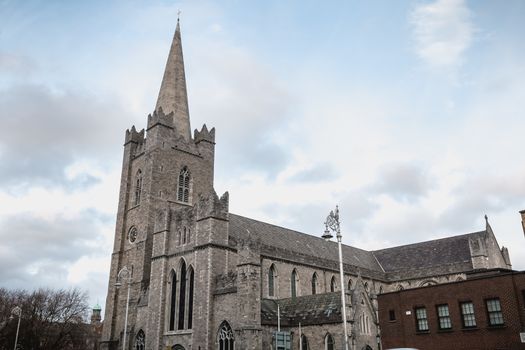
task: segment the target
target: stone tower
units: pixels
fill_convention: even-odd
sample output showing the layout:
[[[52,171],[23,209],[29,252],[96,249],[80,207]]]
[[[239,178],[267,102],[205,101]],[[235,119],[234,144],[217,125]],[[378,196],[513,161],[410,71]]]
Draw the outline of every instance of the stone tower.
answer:
[[[125,266],[130,273],[130,290],[127,338],[128,345],[141,329],[148,334],[147,342],[153,345],[146,348],[159,348],[159,343],[164,326],[165,278],[168,274],[166,260],[161,257],[169,251],[170,244],[178,247],[201,239],[195,234],[194,208],[200,197],[213,193],[215,129],[208,130],[205,125],[191,137],[188,105],[181,39],[180,27],[177,23],[154,113],[147,116],[147,128],[137,131],[134,126],[125,132],[124,151],[116,225],[101,345],[103,349],[116,349],[123,340],[127,291],[127,275],[121,288],[115,286],[119,273]],[[205,217],[201,224],[214,224],[205,222],[211,218]],[[174,248],[182,256],[182,248]]]

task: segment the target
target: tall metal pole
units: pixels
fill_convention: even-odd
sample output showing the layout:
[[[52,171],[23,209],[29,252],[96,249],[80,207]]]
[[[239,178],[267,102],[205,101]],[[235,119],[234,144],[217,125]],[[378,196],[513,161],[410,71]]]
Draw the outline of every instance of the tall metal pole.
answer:
[[[335,231],[338,243],[339,261],[340,278],[341,288],[342,315],[343,320],[344,336],[344,349],[348,350],[348,337],[347,328],[346,305],[345,290],[344,275],[343,266],[342,251],[342,247],[341,243],[342,237],[340,229],[339,212],[338,206],[336,206],[335,212],[331,211],[326,220],[325,225],[326,228],[324,238],[331,237],[330,233],[328,229]]]
[[[15,338],[14,349],[15,350],[17,349],[17,344],[19,333],[20,324],[21,318],[22,310],[19,306],[15,306],[12,311],[12,314],[18,315],[18,321],[16,334]]]
[[[130,297],[131,277],[132,277],[130,272],[128,268],[125,266],[119,272],[117,278],[117,283],[115,284],[117,288],[121,286],[122,284],[121,280],[123,277],[123,275],[125,275],[127,286],[127,298],[126,302],[125,321],[124,328],[123,341],[122,350],[126,350],[127,330],[128,317],[129,301]]]

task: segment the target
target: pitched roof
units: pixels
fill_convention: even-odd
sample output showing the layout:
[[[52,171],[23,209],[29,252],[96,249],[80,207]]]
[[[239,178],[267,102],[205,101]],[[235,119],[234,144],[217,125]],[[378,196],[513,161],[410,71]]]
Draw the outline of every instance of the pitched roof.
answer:
[[[281,321],[281,325],[285,327],[290,326],[297,326],[300,322],[302,326],[311,325],[333,323],[340,323],[342,318],[341,313],[341,295],[337,292],[329,293],[301,296],[294,298],[289,298],[276,300],[268,299],[262,299],[261,304],[261,323],[264,325],[277,325],[277,302],[279,305]]]
[[[469,239],[486,234],[486,230],[472,233],[379,250],[375,251],[368,251],[343,244],[342,248],[345,271],[357,274],[358,269],[364,277],[372,277],[391,280],[414,278],[467,271],[472,269],[472,265]],[[247,237],[258,240],[261,248],[261,254],[271,258],[288,260],[338,270],[338,258],[337,243],[332,241],[326,241],[322,238],[233,214],[229,214],[231,244],[236,245],[237,240]]]
[[[321,260],[332,265],[334,269],[338,270],[338,252],[337,243],[332,241],[326,241],[321,238],[248,218],[233,214],[229,214],[230,226],[230,236],[236,241],[244,236],[251,236],[259,240],[261,245],[261,254],[271,257],[285,259],[292,259],[300,262],[314,264],[322,263]],[[346,264],[345,270],[357,267],[364,269],[369,272],[376,272],[383,273],[382,269],[371,252],[350,246],[344,245],[342,247],[344,264]]]
[[[431,273],[437,273],[441,270],[449,270],[452,268],[472,269],[471,254],[469,244],[469,239],[475,236],[480,236],[486,233],[485,231],[478,232],[455,236],[396,247],[379,250],[372,252],[375,256],[385,271],[390,274],[403,272],[414,274],[414,277],[421,277],[417,271]]]

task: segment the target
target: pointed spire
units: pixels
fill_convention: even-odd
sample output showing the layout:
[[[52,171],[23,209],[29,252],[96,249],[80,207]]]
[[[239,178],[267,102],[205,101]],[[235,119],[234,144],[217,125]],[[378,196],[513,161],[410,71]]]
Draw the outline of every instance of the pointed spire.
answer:
[[[190,125],[188,104],[184,66],[179,19],[177,19],[177,25],[168,57],[164,74],[155,110],[158,111],[161,107],[165,114],[174,113],[173,118],[175,128],[178,135],[184,137],[185,140],[189,141],[191,137],[190,130]]]

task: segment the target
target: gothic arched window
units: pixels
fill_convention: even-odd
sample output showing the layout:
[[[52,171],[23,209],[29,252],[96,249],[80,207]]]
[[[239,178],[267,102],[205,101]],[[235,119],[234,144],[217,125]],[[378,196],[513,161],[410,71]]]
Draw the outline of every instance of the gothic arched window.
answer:
[[[169,323],[169,330],[171,331],[175,330],[175,326],[176,306],[176,296],[177,280],[175,271],[172,271],[171,276],[171,289],[170,302]]]
[[[325,337],[325,350],[334,350],[335,348],[334,340],[330,333],[327,333]]]
[[[189,278],[189,288],[188,295],[189,299],[188,306],[188,329],[192,329],[193,306],[193,301],[194,281],[194,271],[192,267],[190,266],[188,270],[190,271],[188,272]]]
[[[307,350],[309,349],[308,345],[308,341],[307,338],[303,333],[301,336],[301,346],[300,350]]]
[[[352,281],[353,280],[349,279],[348,284],[348,291],[351,291],[352,287]]]
[[[182,242],[182,244],[186,244],[187,240],[187,231],[185,226],[183,229]]]
[[[232,330],[228,322],[225,321],[224,320],[219,328],[218,337],[217,335],[218,345],[218,350],[234,350],[234,335]]]
[[[312,288],[312,295],[316,294],[317,290],[317,275],[315,272],[312,277],[312,282],[311,280]]]
[[[336,290],[336,280],[335,276],[332,276],[330,284],[330,290],[331,292],[335,292]]]
[[[268,274],[268,295],[271,296],[275,296],[275,266],[272,264],[269,269]]]
[[[292,271],[291,278],[291,297],[296,297],[297,295],[297,273],[295,269]]]
[[[134,350],[145,350],[145,332],[144,334],[143,330],[139,330],[135,339],[135,346]]]
[[[181,171],[179,175],[178,181],[178,185],[177,200],[183,202],[188,203],[189,201],[190,189],[190,174],[186,166]]]
[[[140,204],[142,188],[142,173],[140,169],[137,172],[136,176],[135,187],[135,196],[134,205],[138,205]]]
[[[178,329],[180,330],[184,329],[185,306],[186,292],[186,264],[184,260],[181,260],[180,273],[180,282],[179,295],[180,293],[179,300]]]
[[[180,246],[182,241],[181,242],[181,238],[182,234],[180,228],[177,233],[177,245]]]

